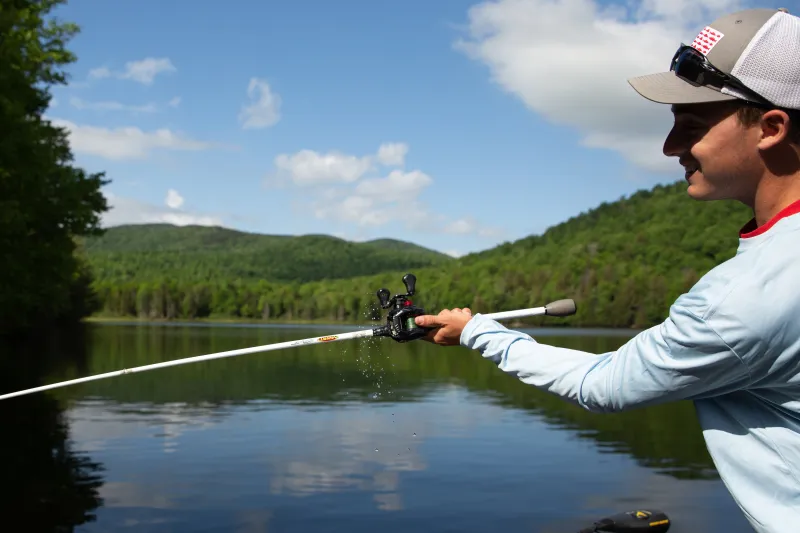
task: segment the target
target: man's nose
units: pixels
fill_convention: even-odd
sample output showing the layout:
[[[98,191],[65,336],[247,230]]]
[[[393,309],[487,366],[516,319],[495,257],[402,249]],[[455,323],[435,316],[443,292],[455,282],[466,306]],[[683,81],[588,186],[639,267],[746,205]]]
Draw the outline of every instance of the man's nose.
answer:
[[[676,128],[671,129],[664,142],[663,149],[663,153],[667,156],[672,156],[679,157],[685,150],[684,142],[682,142],[675,129]]]

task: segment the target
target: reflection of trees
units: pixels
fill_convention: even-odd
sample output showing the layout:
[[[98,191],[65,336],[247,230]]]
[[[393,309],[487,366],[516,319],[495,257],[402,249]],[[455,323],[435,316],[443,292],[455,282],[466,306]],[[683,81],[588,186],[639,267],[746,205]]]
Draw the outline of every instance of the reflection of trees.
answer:
[[[466,356],[467,361],[462,367],[468,372],[458,374],[466,387],[478,393],[489,396],[491,400],[501,405],[529,410],[544,418],[550,425],[573,431],[579,436],[595,441],[602,452],[628,454],[641,465],[678,478],[695,479],[711,479],[719,477],[704,442],[693,404],[689,402],[679,402],[614,414],[595,414],[566,402],[555,396],[537,390],[493,369],[489,373],[482,369],[484,361],[476,361],[477,357]],[[627,341],[627,337],[577,337],[565,336],[540,339],[545,343],[596,353],[613,351]]]
[[[398,344],[386,339],[319,345],[180,366],[100,381],[58,391],[62,396],[84,393],[127,404],[124,409],[142,409],[144,404],[183,403],[204,411],[213,411],[217,405],[265,400],[301,404],[331,404],[350,401],[416,401],[443,383],[456,383],[494,403],[531,412],[555,427],[567,429],[594,441],[603,452],[628,454],[642,465],[676,477],[716,477],[715,469],[706,449],[692,404],[685,402],[615,414],[594,414],[530,387],[499,371],[492,363],[460,348],[443,349],[421,342]],[[105,326],[97,330],[92,341],[92,351],[87,370],[58,378],[62,379],[213,352],[313,336],[317,333],[306,329],[288,330],[220,328],[124,328]],[[540,339],[544,342],[597,353],[612,350],[628,340],[624,336],[592,337],[566,336]]]
[[[69,443],[69,429],[64,417],[63,407],[48,394],[34,394],[0,401],[0,426],[2,430],[0,441],[0,499],[6,512],[1,520],[8,531],[64,532],[95,519],[93,512],[102,504],[98,491],[103,482],[100,473],[103,467],[85,455],[72,450]],[[69,332],[53,332],[34,340],[0,341],[0,391],[9,392],[41,384],[48,366],[55,363],[56,357],[68,357],[80,366],[85,355],[85,335],[80,330]]]

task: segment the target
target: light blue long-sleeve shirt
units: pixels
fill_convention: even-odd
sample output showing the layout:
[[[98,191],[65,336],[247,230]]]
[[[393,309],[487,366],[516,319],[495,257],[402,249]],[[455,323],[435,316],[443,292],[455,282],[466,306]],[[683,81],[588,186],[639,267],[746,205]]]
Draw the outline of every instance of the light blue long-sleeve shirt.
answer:
[[[592,412],[615,412],[678,400],[693,400],[709,452],[725,485],[755,530],[760,533],[795,533],[800,531],[800,201],[757,230],[741,234],[736,255],[708,272],[689,292],[677,298],[664,322],[640,333],[614,352],[597,354],[540,344],[526,334],[508,329],[478,313],[467,324],[461,335],[461,345],[474,349],[523,382],[555,394]]]

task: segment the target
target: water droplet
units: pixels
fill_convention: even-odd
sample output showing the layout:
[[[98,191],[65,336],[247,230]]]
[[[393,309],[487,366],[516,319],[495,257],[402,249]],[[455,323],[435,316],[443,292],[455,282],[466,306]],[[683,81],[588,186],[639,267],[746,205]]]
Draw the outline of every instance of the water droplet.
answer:
[[[378,452],[380,450],[377,448],[376,447],[375,452]]]
[[[413,436],[416,437],[416,433],[414,431]]]

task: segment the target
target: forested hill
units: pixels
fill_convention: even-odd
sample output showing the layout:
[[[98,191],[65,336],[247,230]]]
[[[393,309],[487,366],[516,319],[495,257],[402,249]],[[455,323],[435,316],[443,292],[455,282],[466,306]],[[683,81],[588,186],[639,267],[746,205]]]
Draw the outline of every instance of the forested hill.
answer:
[[[356,243],[325,235],[288,236],[255,234],[218,227],[192,226],[177,226],[166,224],[143,224],[112,227],[102,236],[85,239],[83,243],[97,280],[102,283],[147,282],[168,278],[183,284],[219,280],[252,282],[262,280],[278,282],[303,282],[375,274],[386,270],[419,268],[454,261],[450,256],[406,242],[387,239]]]
[[[738,242],[738,230],[752,216],[746,207],[733,202],[699,202],[687,197],[685,182],[642,191],[613,203],[607,203],[553,227],[540,236],[532,236],[440,265],[413,269],[418,279],[415,302],[433,313],[444,307],[469,306],[476,312],[489,312],[537,306],[554,299],[575,298],[579,313],[567,319],[529,318],[530,324],[624,327],[646,327],[662,321],[675,298],[694,284],[707,270],[734,255]],[[152,317],[184,317],[225,316],[279,320],[303,319],[363,321],[377,312],[375,290],[385,286],[393,292],[402,290],[401,275],[409,269],[398,269],[394,272],[302,284],[238,283],[221,277],[213,283],[186,283],[179,279],[149,284],[97,284],[106,313]]]

